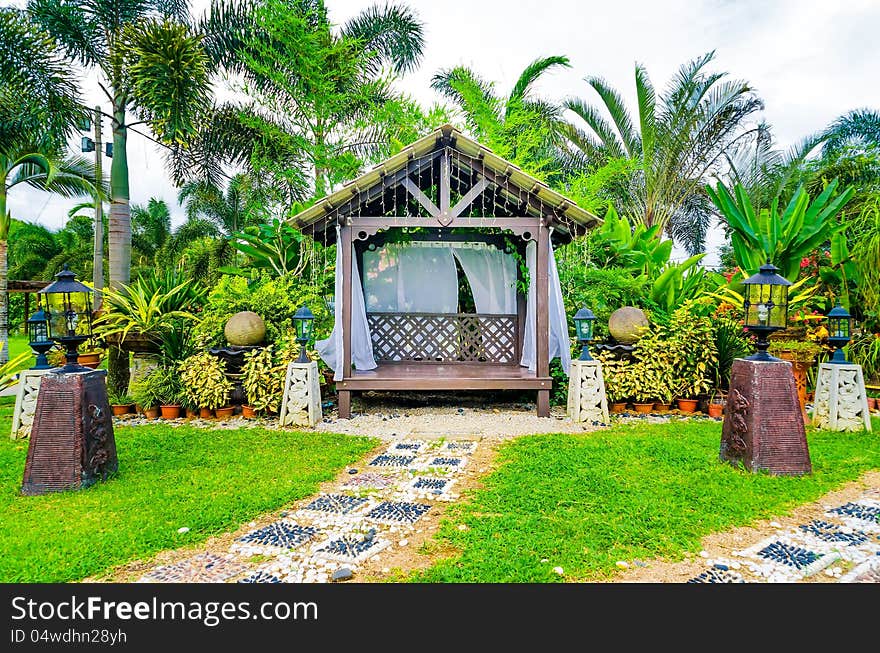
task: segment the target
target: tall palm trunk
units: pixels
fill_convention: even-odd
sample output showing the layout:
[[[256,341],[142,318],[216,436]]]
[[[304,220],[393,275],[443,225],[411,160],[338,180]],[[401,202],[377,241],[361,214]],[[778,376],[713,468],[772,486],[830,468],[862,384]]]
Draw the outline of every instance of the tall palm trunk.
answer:
[[[114,102],[113,135],[113,154],[110,173],[111,203],[108,230],[109,268],[109,287],[115,290],[130,282],[131,243],[131,226],[129,196],[129,177],[127,161],[127,138],[124,101],[118,96]],[[109,349],[108,372],[108,385],[112,392],[123,393],[127,390],[129,377],[129,354],[111,345]]]

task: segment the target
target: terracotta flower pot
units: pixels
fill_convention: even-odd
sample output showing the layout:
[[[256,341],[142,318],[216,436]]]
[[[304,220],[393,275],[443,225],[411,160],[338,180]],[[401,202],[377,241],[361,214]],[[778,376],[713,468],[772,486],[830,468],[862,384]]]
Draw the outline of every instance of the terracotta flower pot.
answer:
[[[660,412],[669,412],[672,408],[672,404],[659,402],[654,402],[654,410]]]
[[[199,417],[203,419],[212,419],[214,416],[214,411],[211,409],[203,407],[199,409]]]
[[[181,406],[177,405],[160,405],[162,419],[176,419],[180,417]]]
[[[79,364],[92,369],[96,369],[99,365],[101,360],[101,353],[84,353],[78,355],[78,360],[77,358]]]
[[[694,399],[681,399],[681,398],[677,400],[678,409],[683,412],[688,413],[695,412],[698,404],[698,400]]]
[[[610,407],[610,412],[615,413],[621,413],[625,412],[626,408],[626,402],[613,402]]]
[[[110,406],[114,416],[119,416],[131,413],[134,408],[134,404],[114,404]]]
[[[151,408],[147,408],[144,410],[144,414],[147,419],[157,419],[160,414],[160,407],[153,407]]]
[[[234,411],[234,406],[224,407],[215,409],[215,414],[217,419],[226,419],[232,416]]]
[[[256,417],[256,410],[252,407],[246,405],[242,405],[242,417],[247,418],[252,418]]]
[[[634,403],[634,408],[636,412],[641,413],[650,413],[654,407],[654,402],[650,403]]]
[[[198,410],[193,409],[189,408],[186,408],[186,418],[189,419],[198,418],[200,414]]]
[[[708,406],[708,414],[710,417],[717,418],[721,417],[723,412],[723,405],[719,404],[709,403]]]

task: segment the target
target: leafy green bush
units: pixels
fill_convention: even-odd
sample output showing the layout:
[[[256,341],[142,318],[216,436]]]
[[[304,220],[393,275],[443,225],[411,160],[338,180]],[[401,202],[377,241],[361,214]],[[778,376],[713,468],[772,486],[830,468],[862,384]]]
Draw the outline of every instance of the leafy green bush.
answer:
[[[327,308],[321,288],[310,285],[299,279],[291,277],[272,278],[264,274],[252,281],[240,276],[223,276],[209,295],[199,323],[194,329],[194,338],[204,346],[223,346],[227,343],[223,332],[227,321],[234,314],[241,311],[253,311],[263,319],[266,325],[266,340],[270,343],[276,342],[286,333],[293,329],[292,317],[300,306],[307,305],[315,316],[315,333],[318,338],[326,336],[332,327],[333,317]]]
[[[224,361],[206,352],[202,352],[189,357],[179,364],[178,369],[185,393],[186,399],[190,405],[202,408],[214,409],[226,406],[230,394],[233,388],[231,381],[226,377],[225,370],[226,365]]]

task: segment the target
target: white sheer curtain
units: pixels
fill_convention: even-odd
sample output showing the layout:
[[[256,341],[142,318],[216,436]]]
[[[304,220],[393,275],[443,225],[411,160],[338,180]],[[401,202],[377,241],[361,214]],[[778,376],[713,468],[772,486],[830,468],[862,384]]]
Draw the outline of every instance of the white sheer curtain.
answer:
[[[571,358],[567,322],[555,257],[550,239],[548,239],[548,296],[549,344],[549,360],[559,357],[564,372],[569,375]],[[530,278],[526,310],[523,350],[521,365],[532,371],[536,369],[536,244],[532,240],[526,247],[526,261]]]
[[[364,291],[367,309],[372,312],[417,313],[456,313],[458,303],[458,282],[452,251],[447,243],[413,242],[404,244],[390,243],[380,248],[365,251],[363,258],[364,270]]]
[[[517,268],[513,257],[503,251],[484,243],[452,243],[454,255],[460,263],[472,292],[477,313],[486,314],[517,314],[516,289]]]
[[[369,328],[367,322],[363,291],[359,279],[359,273],[356,256],[352,256],[352,308],[351,319],[352,323],[351,344],[352,362],[357,370],[370,370],[376,368]],[[338,381],[343,378],[342,362],[343,354],[343,324],[342,315],[344,298],[343,289],[341,230],[337,226],[337,247],[335,277],[335,299],[334,326],[329,338],[316,342],[316,349],[323,360],[334,372],[334,380]]]

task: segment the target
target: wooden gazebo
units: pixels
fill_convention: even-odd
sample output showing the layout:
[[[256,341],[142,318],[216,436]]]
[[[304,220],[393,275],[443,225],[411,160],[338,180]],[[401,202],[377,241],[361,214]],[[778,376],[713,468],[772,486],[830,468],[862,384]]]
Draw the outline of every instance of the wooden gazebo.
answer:
[[[336,243],[342,272],[337,327],[341,325],[341,352],[336,375],[340,418],[350,418],[352,392],[368,390],[470,390],[503,389],[537,390],[537,415],[549,417],[549,395],[552,385],[549,367],[548,273],[551,244],[565,243],[599,223],[598,218],[446,124],[292,218],[297,229],[326,245]],[[516,292],[515,312],[488,314],[473,312],[424,313],[365,310],[376,369],[354,369],[352,365],[352,313],[353,283],[364,287],[364,253],[373,252],[401,239],[434,243],[479,242],[514,254],[523,262],[528,242],[536,242],[533,252],[534,369],[520,365],[526,331],[527,297],[521,289]]]

